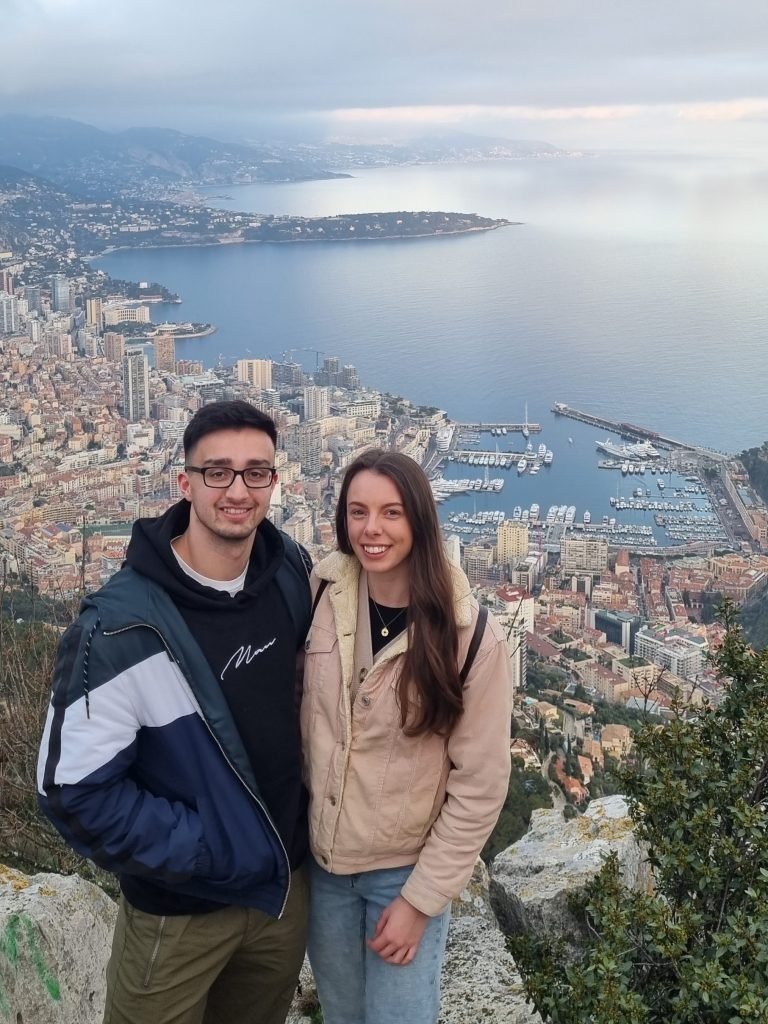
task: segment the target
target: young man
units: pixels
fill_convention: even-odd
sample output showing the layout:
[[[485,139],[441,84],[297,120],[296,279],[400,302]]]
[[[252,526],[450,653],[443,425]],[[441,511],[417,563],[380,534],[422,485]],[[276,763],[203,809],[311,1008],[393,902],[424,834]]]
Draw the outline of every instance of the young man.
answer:
[[[284,1024],[304,954],[306,906],[306,795],[302,784],[296,691],[296,660],[308,627],[310,604],[306,553],[265,519],[275,482],[275,426],[270,418],[243,401],[207,404],[192,418],[184,434],[185,470],[178,476],[183,499],[161,517],[136,521],[123,568],[98,592],[84,600],[79,617],[62,637],[38,767],[40,807],[77,851],[119,875],[122,895],[107,978],[106,1024]]]

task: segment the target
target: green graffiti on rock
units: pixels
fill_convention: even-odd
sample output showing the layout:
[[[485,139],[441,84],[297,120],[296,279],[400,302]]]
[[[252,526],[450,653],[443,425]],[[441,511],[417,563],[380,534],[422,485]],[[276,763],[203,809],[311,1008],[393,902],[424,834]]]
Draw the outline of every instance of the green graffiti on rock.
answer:
[[[7,920],[4,933],[0,933],[0,965],[4,961],[16,972],[22,959],[28,956],[39,982],[52,1000],[58,1002],[61,998],[60,986],[55,974],[46,962],[39,943],[37,925],[25,914],[12,914]],[[8,995],[0,977],[0,1014],[6,1019],[10,1018],[11,1008]]]

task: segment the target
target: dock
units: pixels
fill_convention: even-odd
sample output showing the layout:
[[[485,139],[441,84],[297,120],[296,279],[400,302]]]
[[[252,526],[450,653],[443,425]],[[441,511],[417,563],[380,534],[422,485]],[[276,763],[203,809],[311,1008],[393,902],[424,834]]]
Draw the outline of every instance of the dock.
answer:
[[[557,401],[552,408],[553,413],[615,433],[626,439],[633,441],[649,441],[671,450],[683,452],[721,462],[727,461],[730,457],[728,454],[704,447],[691,444],[659,433],[648,428],[623,421],[615,421],[576,409]]]
[[[508,433],[512,432],[523,433],[526,428],[529,433],[538,433],[542,431],[541,424],[526,422],[491,422],[471,423],[457,422],[454,424],[458,431],[465,431],[479,433],[496,431],[501,433],[505,428]]]

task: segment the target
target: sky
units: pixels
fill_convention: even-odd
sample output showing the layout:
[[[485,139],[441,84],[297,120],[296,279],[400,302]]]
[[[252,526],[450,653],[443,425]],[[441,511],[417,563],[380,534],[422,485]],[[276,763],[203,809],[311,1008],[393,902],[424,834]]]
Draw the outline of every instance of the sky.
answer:
[[[105,129],[157,125],[228,139],[285,138],[379,140],[457,131],[511,138],[542,139],[566,148],[625,148],[768,152],[768,2],[762,0],[377,0],[13,0],[0,0],[0,113],[46,114],[81,119]]]

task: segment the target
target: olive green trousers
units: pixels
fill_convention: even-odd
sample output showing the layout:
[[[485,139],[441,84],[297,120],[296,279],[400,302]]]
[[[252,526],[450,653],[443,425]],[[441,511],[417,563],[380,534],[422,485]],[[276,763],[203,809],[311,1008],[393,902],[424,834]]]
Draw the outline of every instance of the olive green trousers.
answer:
[[[283,915],[278,921],[255,909],[229,907],[207,914],[164,917],[143,913],[121,899],[107,974],[107,993],[104,1024],[283,1024],[294,994],[305,951],[308,887],[305,867],[293,873],[289,898]]]

